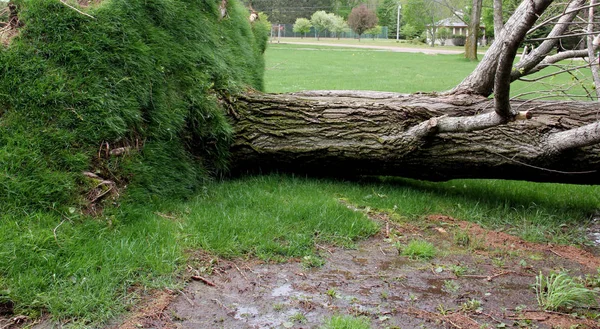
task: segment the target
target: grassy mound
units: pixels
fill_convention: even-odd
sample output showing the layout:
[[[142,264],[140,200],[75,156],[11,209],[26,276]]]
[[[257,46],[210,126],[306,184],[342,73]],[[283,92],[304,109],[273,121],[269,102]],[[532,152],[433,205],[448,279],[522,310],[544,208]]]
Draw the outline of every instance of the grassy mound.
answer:
[[[247,10],[236,1],[229,1],[226,18],[221,19],[218,1],[178,0],[108,0],[82,8],[76,3],[69,4],[92,17],[85,15],[57,0],[15,0],[20,26],[19,35],[0,51],[0,178],[0,212],[52,209],[62,212],[86,205],[85,195],[105,181],[128,187],[127,195],[137,200],[159,195],[184,196],[197,189],[207,176],[225,169],[231,130],[219,101],[220,97],[248,87],[262,90],[263,58],[267,35],[264,24],[249,25]],[[83,172],[94,173],[94,179],[83,176]],[[121,152],[121,157],[110,154]]]

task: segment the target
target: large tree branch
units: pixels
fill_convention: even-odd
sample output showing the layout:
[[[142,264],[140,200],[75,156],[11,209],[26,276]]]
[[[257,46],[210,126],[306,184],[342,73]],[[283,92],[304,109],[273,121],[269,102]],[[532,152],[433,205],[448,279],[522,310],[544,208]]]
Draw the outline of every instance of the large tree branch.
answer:
[[[600,98],[600,77],[598,65],[594,65],[597,61],[595,53],[596,49],[598,45],[598,37],[594,38],[592,35],[594,32],[594,7],[590,7],[588,11],[588,22],[587,31],[589,34],[586,41],[587,42],[587,46],[589,62],[591,72],[594,83],[596,94],[596,99],[599,100]],[[590,0],[590,5],[595,5],[597,0]]]
[[[488,96],[492,93],[494,86],[494,80],[499,59],[502,53],[505,42],[521,42],[524,38],[528,30],[532,27],[536,20],[546,9],[552,2],[552,0],[530,0],[522,2],[511,17],[506,23],[503,30],[490,47],[476,69],[455,88],[448,93],[453,94],[475,94],[483,96]]]

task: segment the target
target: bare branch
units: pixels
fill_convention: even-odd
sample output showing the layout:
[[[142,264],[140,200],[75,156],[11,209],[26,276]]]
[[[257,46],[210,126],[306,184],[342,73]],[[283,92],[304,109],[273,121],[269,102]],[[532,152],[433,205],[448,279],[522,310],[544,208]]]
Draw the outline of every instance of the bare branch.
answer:
[[[539,81],[543,79],[572,71],[573,71],[590,66],[587,64],[583,65],[564,69],[545,75],[531,79],[523,78],[519,78],[519,80],[529,82],[534,82]],[[546,65],[549,66],[551,65]]]
[[[543,26],[548,24],[557,19],[563,16],[568,15],[575,13],[575,14],[579,12],[581,10],[586,9],[592,7],[598,6],[600,4],[595,4],[593,5],[587,5],[585,6],[571,7],[571,5],[568,6],[572,8],[567,8],[564,12],[558,15],[552,17],[546,20],[532,28],[528,31],[528,35],[529,34]]]
[[[566,59],[572,58],[583,57],[587,56],[587,50],[571,50],[567,51],[561,52],[555,55],[545,57],[540,63],[526,73],[529,75],[538,72],[543,69],[556,63]],[[527,74],[520,74],[518,79],[523,76]],[[513,78],[511,75],[511,79]]]
[[[598,66],[593,63],[597,61],[595,54],[595,51],[600,41],[599,37],[593,38],[592,35],[594,32],[594,25],[593,21],[594,15],[594,7],[590,7],[588,11],[588,21],[587,32],[591,34],[587,38],[587,48],[588,52],[589,64],[593,79],[596,93],[596,99],[599,100],[600,98],[600,76]],[[590,4],[592,5],[596,4],[596,0],[590,0]]]
[[[561,132],[555,133],[549,136],[546,141],[546,145],[551,153],[558,153],[567,150],[592,145],[600,143],[600,121],[580,127]]]
[[[552,2],[552,0],[530,0],[522,2],[511,17],[506,23],[503,30],[490,47],[476,69],[458,85],[447,94],[475,94],[483,96],[488,96],[492,93],[494,86],[494,81],[499,60],[502,53],[505,42],[520,43],[524,38],[527,32],[533,25],[537,19],[547,8]]]
[[[95,17],[84,12],[74,7],[67,3],[63,0],[60,0],[61,3],[71,9],[85,16],[89,17],[93,19],[97,19]]]
[[[570,38],[568,37],[588,36],[598,34],[598,32],[581,32],[583,33],[578,33],[563,35],[554,36],[550,36],[542,38],[535,38],[529,39],[527,40],[534,41],[542,41],[559,39]]]
[[[525,75],[530,74],[530,71],[538,65],[556,45],[558,40],[551,39],[543,42],[542,44],[530,53],[528,57],[522,58],[520,62],[515,65],[515,69],[511,74],[511,82]],[[575,0],[570,2],[566,10],[569,14],[561,16],[558,23],[563,23],[570,22],[574,19],[578,12],[573,9],[582,6],[585,2],[585,0]],[[550,37],[561,36],[566,31],[569,26],[565,24],[557,24],[548,35]]]

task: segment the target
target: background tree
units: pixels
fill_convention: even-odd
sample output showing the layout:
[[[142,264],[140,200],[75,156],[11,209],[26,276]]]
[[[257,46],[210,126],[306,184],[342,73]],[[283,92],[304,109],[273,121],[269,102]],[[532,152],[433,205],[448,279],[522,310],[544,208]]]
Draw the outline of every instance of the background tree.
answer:
[[[334,14],[330,14],[331,24],[331,25],[329,29],[332,33],[334,33],[338,40],[340,39],[342,33],[348,31],[349,27],[347,23],[344,19],[343,17]]]
[[[353,9],[348,18],[348,24],[352,29],[359,37],[360,42],[361,35],[367,30],[376,26],[378,21],[376,14],[371,10],[368,9],[366,5],[363,4]]]
[[[437,30],[437,34],[436,36],[442,46],[444,46],[448,38],[449,39],[451,36],[451,31],[447,28],[444,27]]]
[[[314,28],[317,39],[318,40],[319,40],[321,33],[331,27],[332,23],[331,16],[327,13],[324,11],[316,11],[311,17],[310,22]]]
[[[477,50],[479,34],[483,0],[473,0],[470,14],[470,18],[468,24],[468,32],[466,41],[465,46],[465,58],[472,60],[477,60]]]
[[[404,21],[412,26],[419,31],[427,31],[430,46],[435,47],[435,40],[436,32],[441,20],[452,15],[451,11],[445,6],[443,6],[435,0],[408,0],[402,8],[402,16]]]
[[[397,0],[383,0],[377,7],[376,13],[378,17],[379,25],[388,27],[388,38],[396,38],[397,22],[397,15],[398,5],[401,3]]]
[[[301,35],[301,39],[302,38],[307,35],[305,34],[309,32],[312,26],[311,23],[308,19],[304,18],[298,18],[293,26],[293,32],[302,34]]]
[[[382,26],[378,25],[377,25],[376,26],[365,31],[365,34],[371,35],[372,39],[375,40],[375,38],[379,36],[382,32]]]
[[[267,13],[272,22],[278,24],[294,24],[297,18],[306,17],[310,17],[315,11],[322,10],[331,10],[334,0],[304,0],[300,1],[294,0],[243,0],[247,7],[251,1],[253,7],[256,11]]]

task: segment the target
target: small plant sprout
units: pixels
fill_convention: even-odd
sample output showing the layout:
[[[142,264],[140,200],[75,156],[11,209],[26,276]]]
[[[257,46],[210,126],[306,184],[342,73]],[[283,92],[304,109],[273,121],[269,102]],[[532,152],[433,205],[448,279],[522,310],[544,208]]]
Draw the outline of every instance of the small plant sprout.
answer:
[[[302,313],[299,312],[294,314],[288,319],[292,322],[304,323],[307,321],[306,316]]]
[[[325,322],[323,326],[319,327],[319,329],[370,329],[371,325],[370,321],[367,317],[361,316],[362,317],[342,316],[334,316]]]
[[[549,275],[543,275],[541,272],[536,278],[535,289],[538,303],[544,310],[557,310],[567,308],[576,307],[593,306],[597,305],[596,292],[585,287],[580,283],[577,282],[567,274],[563,272],[557,274],[553,273]]]
[[[336,290],[333,288],[329,288],[331,289],[328,289],[326,293],[328,297],[329,296],[332,299],[338,298],[338,294]]]
[[[462,230],[461,230],[454,232],[454,241],[457,245],[465,247],[467,247],[470,245],[471,241],[470,237],[468,233]]]
[[[428,260],[434,258],[436,254],[436,250],[434,245],[424,240],[411,240],[405,247],[399,246],[399,251],[403,256],[407,256],[412,259],[419,260]]]
[[[461,310],[465,312],[472,312],[470,311],[481,312],[482,310],[482,303],[480,300],[474,299],[470,299],[462,304],[461,306]]]
[[[304,256],[302,260],[302,264],[305,269],[316,268],[322,267],[325,263],[325,261],[321,258],[317,256],[316,256],[306,255],[308,256]]]
[[[462,275],[466,274],[467,270],[467,267],[453,264],[449,266],[450,269],[457,277]]]
[[[456,282],[452,280],[445,280],[443,286],[442,290],[449,293],[453,293],[457,292],[460,288],[460,285]]]

